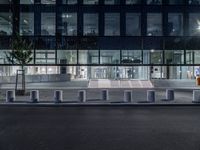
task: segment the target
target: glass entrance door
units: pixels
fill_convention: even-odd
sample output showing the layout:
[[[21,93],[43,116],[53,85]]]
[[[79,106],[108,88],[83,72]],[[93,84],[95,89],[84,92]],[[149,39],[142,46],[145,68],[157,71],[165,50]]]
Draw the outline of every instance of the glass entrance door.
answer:
[[[135,71],[134,67],[120,67],[120,78],[125,79],[134,79],[134,76],[136,71]]]
[[[91,67],[91,78],[94,79],[107,79],[108,75],[108,68],[106,67]]]
[[[90,72],[90,78],[93,79],[113,79],[117,80],[124,79],[132,79],[147,80],[149,77],[149,71],[148,67],[144,66],[100,66],[96,67],[91,67]]]

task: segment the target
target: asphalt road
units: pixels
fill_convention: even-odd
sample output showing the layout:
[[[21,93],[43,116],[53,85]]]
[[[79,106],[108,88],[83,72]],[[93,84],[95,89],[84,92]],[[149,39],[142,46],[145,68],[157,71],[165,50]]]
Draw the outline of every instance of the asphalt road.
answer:
[[[181,106],[163,107],[159,106],[149,107],[73,107],[14,107],[0,106],[0,150],[200,150],[200,107],[185,107]]]

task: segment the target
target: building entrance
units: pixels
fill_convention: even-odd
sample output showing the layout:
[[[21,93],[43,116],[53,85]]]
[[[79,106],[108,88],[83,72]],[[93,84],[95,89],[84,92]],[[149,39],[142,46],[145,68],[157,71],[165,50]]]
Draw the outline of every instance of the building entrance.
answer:
[[[138,69],[139,71],[138,67],[131,66],[133,67],[121,67],[120,70],[120,77],[123,79],[139,79],[139,74]]]
[[[114,78],[115,74],[115,71],[113,67],[109,66],[107,67],[91,67],[90,78],[95,79],[110,79]]]
[[[90,72],[88,72],[88,76],[89,75],[91,79],[117,79],[115,80],[122,79],[145,79],[145,80],[149,78],[148,67],[143,67],[145,66],[140,67],[136,66],[128,66],[124,67],[118,66],[104,66],[102,67],[91,67]]]

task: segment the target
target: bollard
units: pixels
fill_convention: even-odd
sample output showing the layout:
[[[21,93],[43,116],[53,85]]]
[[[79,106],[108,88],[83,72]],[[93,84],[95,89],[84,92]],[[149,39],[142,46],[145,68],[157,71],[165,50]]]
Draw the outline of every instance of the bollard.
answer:
[[[107,89],[103,89],[101,92],[102,100],[106,100],[105,101],[109,100],[109,91]]]
[[[174,90],[172,89],[167,89],[166,92],[166,100],[174,100],[174,96],[175,98],[174,94]]]
[[[54,93],[54,99],[55,103],[59,103],[63,101],[63,91],[61,90],[55,90]]]
[[[200,103],[200,90],[193,90],[193,102],[196,103]]]
[[[86,102],[86,90],[80,90],[78,93],[78,100],[81,102]]]
[[[147,93],[147,102],[155,102],[155,90],[148,90]]]
[[[30,91],[30,98],[31,102],[36,103],[39,101],[39,91],[37,90],[34,90]]]
[[[124,102],[132,102],[132,91],[130,90],[125,90],[124,93]]]
[[[6,102],[11,102],[15,101],[15,90],[10,90],[6,92]]]

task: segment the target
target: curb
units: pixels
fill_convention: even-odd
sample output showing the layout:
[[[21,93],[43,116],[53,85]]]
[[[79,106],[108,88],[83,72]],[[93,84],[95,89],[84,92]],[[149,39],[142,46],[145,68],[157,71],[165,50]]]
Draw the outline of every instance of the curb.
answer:
[[[175,107],[192,106],[200,106],[200,104],[199,103],[183,104],[148,104],[150,103],[143,104],[145,103],[139,104],[135,103],[133,104],[113,103],[103,104],[89,103],[91,104],[77,103],[2,103],[4,104],[0,104],[0,107]]]

